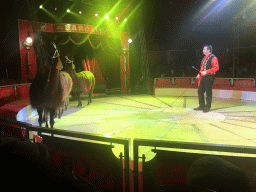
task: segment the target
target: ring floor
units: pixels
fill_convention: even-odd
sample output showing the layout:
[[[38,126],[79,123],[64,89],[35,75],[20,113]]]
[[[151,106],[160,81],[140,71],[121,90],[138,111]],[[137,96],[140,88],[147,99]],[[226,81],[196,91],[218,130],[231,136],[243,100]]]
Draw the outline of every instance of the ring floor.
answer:
[[[54,128],[58,129],[74,131],[102,135],[106,137],[122,138],[130,138],[130,156],[133,160],[133,150],[132,141],[134,138],[158,140],[174,141],[202,143],[224,145],[234,145],[256,147],[256,102],[230,99],[213,98],[211,111],[207,113],[193,110],[193,108],[198,107],[198,97],[191,97],[186,99],[186,104],[184,105],[185,100],[181,97],[157,97],[149,95],[121,95],[117,96],[110,96],[93,98],[93,102],[87,106],[87,100],[83,100],[83,107],[77,107],[77,101],[71,101],[67,110],[65,111],[60,119],[56,118]],[[139,155],[145,154],[147,161],[153,158],[155,154],[150,150],[154,147],[139,147]],[[121,151],[123,153],[123,146],[114,143],[113,153],[118,157]],[[28,120],[33,125],[38,125],[38,115]],[[216,152],[198,151],[201,153],[212,153],[219,154],[223,152]],[[192,150],[173,149],[169,150],[177,150],[187,152]],[[238,154],[228,154],[232,156]]]

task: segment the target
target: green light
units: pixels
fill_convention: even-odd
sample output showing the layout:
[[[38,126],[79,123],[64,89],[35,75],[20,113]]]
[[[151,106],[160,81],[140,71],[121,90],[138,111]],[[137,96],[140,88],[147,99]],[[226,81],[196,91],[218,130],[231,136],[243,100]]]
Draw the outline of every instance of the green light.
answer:
[[[40,5],[39,8],[42,9],[43,7],[43,5]]]
[[[67,9],[67,12],[70,12],[70,9]]]

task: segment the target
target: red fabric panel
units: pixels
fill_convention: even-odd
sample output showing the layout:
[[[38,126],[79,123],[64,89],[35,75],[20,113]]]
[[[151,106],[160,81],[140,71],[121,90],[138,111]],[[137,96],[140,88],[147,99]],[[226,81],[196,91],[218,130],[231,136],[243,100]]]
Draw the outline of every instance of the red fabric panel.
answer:
[[[23,85],[25,86],[21,86],[17,87],[16,92],[17,90],[17,98],[18,100],[22,99],[27,98],[29,97],[29,93],[30,85]]]
[[[189,87],[191,82],[191,79],[187,78],[179,78],[175,79],[174,87],[175,85],[175,87],[184,88]]]
[[[253,81],[251,80],[242,79],[240,80],[235,80],[234,83],[234,88],[238,88],[242,90],[244,90],[248,89],[253,88]]]
[[[228,79],[215,79],[213,85],[213,89],[230,89],[231,88],[230,84],[230,80]]]
[[[15,101],[15,95],[13,87],[3,87],[5,88],[0,88],[0,107],[8,103]]]
[[[170,79],[158,79],[157,78],[155,87],[160,88],[166,88],[169,87],[167,88],[171,87],[172,83],[172,80]]]

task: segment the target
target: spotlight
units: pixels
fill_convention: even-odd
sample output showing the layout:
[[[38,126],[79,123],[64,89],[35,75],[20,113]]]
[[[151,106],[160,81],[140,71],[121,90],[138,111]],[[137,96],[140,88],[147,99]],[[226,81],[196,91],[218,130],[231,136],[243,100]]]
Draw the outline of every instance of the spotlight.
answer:
[[[28,35],[25,41],[22,42],[22,44],[25,48],[26,49],[30,49],[31,46],[32,48],[32,43],[33,41],[31,37],[30,36],[30,32],[28,32]]]
[[[120,17],[116,17],[116,20],[120,19],[118,18]]]
[[[109,19],[109,16],[107,15],[104,16],[106,17],[104,18]]]
[[[67,9],[67,12],[70,12],[70,9]]]
[[[132,39],[130,39],[129,38],[128,43],[132,43]]]
[[[79,14],[82,14],[82,11],[79,11]]]
[[[126,22],[127,20],[125,17],[124,21]]]
[[[98,14],[96,12],[95,16],[98,17]]]
[[[56,6],[54,10],[55,10],[56,12],[57,8]]]
[[[39,8],[42,9],[43,7],[43,5],[40,5]]]

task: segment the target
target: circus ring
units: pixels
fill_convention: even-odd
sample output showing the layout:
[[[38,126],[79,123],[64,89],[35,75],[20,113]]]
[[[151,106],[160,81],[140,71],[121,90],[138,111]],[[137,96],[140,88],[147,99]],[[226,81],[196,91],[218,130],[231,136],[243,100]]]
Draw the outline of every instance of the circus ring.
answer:
[[[55,120],[55,129],[65,130],[100,135],[104,137],[117,138],[130,138],[130,157],[133,158],[133,140],[137,138],[142,139],[201,143],[219,145],[234,145],[256,147],[256,101],[256,94],[254,91],[254,81],[250,79],[216,79],[214,84],[212,110],[206,114],[201,111],[194,111],[193,108],[198,106],[197,90],[195,79],[191,78],[174,78],[174,84],[168,79],[156,79],[154,89],[155,95],[109,95],[94,97],[92,103],[87,106],[87,99],[83,100],[83,107],[77,107],[77,101],[71,101],[69,106],[61,118]],[[153,147],[140,147],[139,155],[145,154],[147,161],[151,160],[156,154],[151,151]],[[34,115],[27,115],[25,122],[38,126],[38,116]],[[116,144],[112,151],[117,157],[123,149]],[[250,91],[241,91],[246,89]],[[192,85],[190,81],[194,81]],[[27,105],[29,114],[29,107]]]

